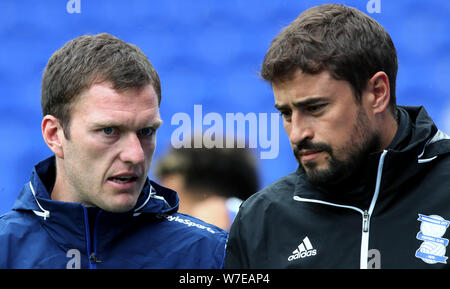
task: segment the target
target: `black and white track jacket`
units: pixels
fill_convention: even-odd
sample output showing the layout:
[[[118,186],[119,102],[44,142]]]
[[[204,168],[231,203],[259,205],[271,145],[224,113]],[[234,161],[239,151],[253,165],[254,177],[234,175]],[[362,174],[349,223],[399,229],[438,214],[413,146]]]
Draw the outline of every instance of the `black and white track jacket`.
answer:
[[[327,190],[312,186],[306,179],[301,169],[284,177],[255,194],[243,203],[231,229],[225,264],[227,268],[450,268],[448,257],[450,253],[448,247],[450,236],[450,137],[438,129],[423,107],[398,107],[399,129],[392,143],[386,150],[369,155],[364,172],[343,184]]]

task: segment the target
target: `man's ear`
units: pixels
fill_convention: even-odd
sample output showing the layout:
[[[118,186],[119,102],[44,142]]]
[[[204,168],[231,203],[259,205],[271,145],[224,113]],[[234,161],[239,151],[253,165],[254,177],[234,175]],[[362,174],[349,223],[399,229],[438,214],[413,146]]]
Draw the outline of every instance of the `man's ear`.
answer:
[[[63,159],[64,157],[63,145],[65,138],[64,132],[59,120],[55,117],[51,115],[47,115],[43,118],[41,126],[42,133],[44,140],[48,146],[54,153],[58,157]]]
[[[366,91],[368,94],[368,103],[374,115],[382,113],[389,108],[390,98],[390,91],[389,78],[385,72],[379,71],[372,76],[367,83],[367,87]]]

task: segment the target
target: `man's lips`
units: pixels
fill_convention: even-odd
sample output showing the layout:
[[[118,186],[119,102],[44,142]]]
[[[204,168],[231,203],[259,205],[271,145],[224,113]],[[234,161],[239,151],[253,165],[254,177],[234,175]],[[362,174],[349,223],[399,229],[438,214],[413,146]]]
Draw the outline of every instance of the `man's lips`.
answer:
[[[135,182],[139,179],[139,175],[133,172],[120,172],[122,173],[118,173],[108,178],[108,182],[109,181],[120,184],[134,183]]]
[[[323,151],[321,150],[300,150],[298,154],[302,162],[303,160],[304,162],[313,160],[319,156]]]

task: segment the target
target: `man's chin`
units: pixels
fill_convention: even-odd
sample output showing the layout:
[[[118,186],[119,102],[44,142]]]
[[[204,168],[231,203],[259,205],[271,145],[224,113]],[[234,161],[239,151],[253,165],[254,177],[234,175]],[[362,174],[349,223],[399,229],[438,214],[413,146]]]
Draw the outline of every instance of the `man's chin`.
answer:
[[[328,184],[332,183],[335,178],[334,177],[330,172],[329,170],[310,169],[306,169],[305,171],[307,179],[311,184],[319,186],[324,186]]]
[[[332,188],[336,186],[340,186],[350,180],[355,176],[355,173],[359,173],[360,169],[355,169],[359,166],[350,166],[349,163],[340,162],[333,159],[326,167],[322,166],[323,167],[316,166],[314,167],[310,164],[306,166],[301,165],[305,173],[307,180],[313,185],[322,187],[327,188]]]
[[[316,162],[304,162],[306,163],[299,162],[300,166],[305,174],[307,179],[311,184],[319,186],[327,186],[332,185],[340,181],[341,177],[339,171],[332,167],[331,163],[323,164],[319,164]]]
[[[138,197],[133,194],[123,193],[119,195],[116,195],[109,200],[103,204],[102,209],[109,212],[116,213],[124,213],[129,211],[133,209],[136,205]]]

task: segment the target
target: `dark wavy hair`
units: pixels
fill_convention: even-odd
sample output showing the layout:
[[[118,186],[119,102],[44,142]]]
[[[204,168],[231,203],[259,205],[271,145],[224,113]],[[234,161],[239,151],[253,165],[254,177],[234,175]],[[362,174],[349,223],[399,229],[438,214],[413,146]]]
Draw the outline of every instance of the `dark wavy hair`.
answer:
[[[348,81],[352,88],[358,103],[360,103],[362,92],[366,87],[368,80],[379,71],[385,72],[389,78],[390,90],[390,104],[391,110],[395,116],[396,106],[395,88],[398,65],[396,50],[390,36],[380,24],[370,17],[356,9],[338,4],[326,4],[308,9],[301,14],[289,25],[282,30],[273,40],[266,54],[262,65],[261,76],[270,83],[280,82],[291,79],[294,73],[299,69],[306,73],[315,74],[328,70],[335,79]]]

